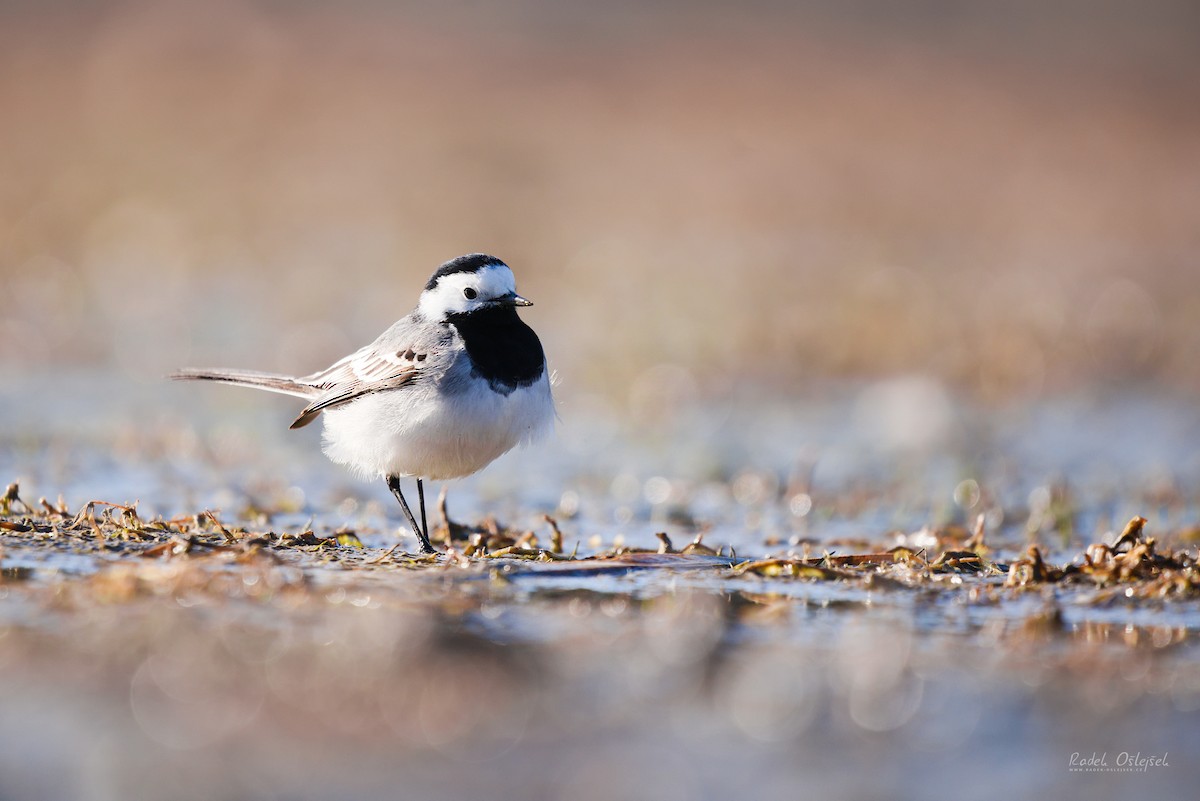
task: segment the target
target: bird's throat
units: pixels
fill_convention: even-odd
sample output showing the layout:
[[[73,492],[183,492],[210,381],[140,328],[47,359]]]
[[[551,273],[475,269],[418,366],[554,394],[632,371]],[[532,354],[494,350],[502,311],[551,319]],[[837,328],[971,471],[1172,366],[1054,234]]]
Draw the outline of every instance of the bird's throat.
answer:
[[[519,317],[512,306],[498,306],[464,314],[451,316],[448,321],[459,333],[476,374],[487,380],[495,391],[507,394],[522,386],[528,386],[540,378],[544,371],[544,353],[537,335]]]

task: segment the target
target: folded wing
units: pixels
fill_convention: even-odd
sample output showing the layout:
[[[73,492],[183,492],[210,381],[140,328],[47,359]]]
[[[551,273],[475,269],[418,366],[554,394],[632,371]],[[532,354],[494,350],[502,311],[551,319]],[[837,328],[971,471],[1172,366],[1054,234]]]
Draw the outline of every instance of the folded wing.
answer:
[[[420,375],[428,354],[419,352],[410,347],[400,349],[384,348],[378,342],[365,347],[318,373],[297,380],[301,383],[313,387],[318,393],[289,427],[295,429],[309,424],[323,411],[344,405],[366,394],[396,389],[411,383]]]

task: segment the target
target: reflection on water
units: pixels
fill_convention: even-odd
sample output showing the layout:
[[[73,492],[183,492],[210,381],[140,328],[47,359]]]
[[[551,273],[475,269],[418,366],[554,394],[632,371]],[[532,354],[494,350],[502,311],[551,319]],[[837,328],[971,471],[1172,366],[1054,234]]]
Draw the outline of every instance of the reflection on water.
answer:
[[[239,594],[221,577],[216,593],[205,592],[202,566],[146,564],[145,570],[166,573],[173,590],[162,596],[136,592],[121,603],[66,589],[37,625],[0,619],[0,666],[23,690],[0,698],[0,779],[8,797],[27,787],[58,796],[80,786],[142,790],[181,781],[204,794],[241,796],[261,787],[288,798],[321,798],[336,787],[347,797],[393,798],[397,780],[427,788],[432,797],[591,797],[618,785],[634,797],[739,798],[791,798],[797,784],[827,794],[855,792],[919,799],[934,781],[965,798],[1001,798],[1004,782],[978,782],[980,773],[1021,776],[1066,794],[1088,785],[1067,771],[1072,752],[1178,754],[1164,769],[1104,776],[1109,792],[1174,792],[1196,780],[1196,766],[1185,760],[1200,699],[1200,665],[1191,626],[1084,623],[1065,639],[1009,610],[973,624],[973,631],[930,623],[926,601],[912,594],[868,593],[841,599],[836,587],[820,583],[787,602],[749,590],[713,591],[704,578],[648,572],[573,588],[561,582],[511,596],[503,582],[426,580],[420,572],[388,583],[359,583],[344,572],[308,593],[297,584]],[[53,771],[39,768],[36,755],[51,747],[72,756]],[[912,780],[916,762],[931,779]]]

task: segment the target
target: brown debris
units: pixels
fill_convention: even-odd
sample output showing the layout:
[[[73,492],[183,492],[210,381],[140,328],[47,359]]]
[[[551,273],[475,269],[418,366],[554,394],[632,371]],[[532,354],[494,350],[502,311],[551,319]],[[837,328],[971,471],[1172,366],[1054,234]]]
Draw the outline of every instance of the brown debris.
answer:
[[[1155,539],[1145,536],[1146,519],[1139,516],[1131,519],[1112,547],[1100,542],[1088,546],[1082,555],[1082,564],[1072,563],[1061,569],[1048,565],[1043,559],[1037,546],[1030,545],[1026,558],[1012,564],[1005,586],[1021,587],[1033,584],[1053,583],[1066,580],[1089,581],[1102,587],[1117,584],[1139,585],[1129,587],[1128,597],[1147,597],[1190,596],[1200,593],[1200,570],[1196,558],[1184,551],[1171,554],[1158,553]]]
[[[1030,545],[1025,558],[1018,560],[1011,565],[1005,585],[1011,587],[1018,587],[1034,584],[1059,581],[1063,576],[1063,571],[1048,565],[1044,561],[1039,548],[1035,545]]]
[[[13,506],[19,504],[26,513],[30,513],[33,511],[19,496],[19,487],[18,483],[14,482],[7,486],[4,494],[0,499],[0,514],[6,515],[11,514]]]
[[[550,527],[552,532],[551,537],[551,549],[554,553],[561,554],[563,551],[563,535],[555,519],[548,515],[543,515],[543,519]]]
[[[1144,541],[1143,536],[1144,528],[1147,522],[1146,518],[1139,516],[1134,516],[1127,524],[1123,532],[1116,542],[1112,547],[1113,552],[1118,552],[1123,549],[1127,549],[1135,545]]]
[[[822,560],[768,559],[747,562],[739,565],[734,570],[734,575],[744,575],[748,573],[771,578],[798,578],[824,580],[832,580],[852,578],[854,574],[837,570],[821,565]]]
[[[982,559],[976,552],[969,550],[946,550],[929,566],[930,570],[936,573],[982,573],[992,571],[995,567]]]
[[[683,548],[680,553],[687,555],[698,554],[713,556],[718,555],[719,551],[714,550],[702,542],[703,536],[703,532],[698,532],[693,541]]]
[[[554,517],[542,517],[551,532],[545,545],[535,531],[511,529],[490,517],[470,526],[450,519],[444,489],[437,502],[443,523],[433,538],[444,545],[444,554],[413,556],[403,553],[399,544],[368,559],[360,555],[365,546],[355,531],[342,528],[325,537],[310,530],[295,532],[254,532],[224,523],[213,509],[169,519],[143,520],[136,505],[91,500],[73,514],[63,505],[40,501],[37,508],[23,508],[16,485],[9,485],[4,498],[9,519],[0,519],[0,533],[34,543],[54,539],[59,547],[95,552],[126,552],[160,564],[193,563],[226,569],[232,565],[285,566],[284,553],[308,554],[314,565],[341,563],[353,568],[480,568],[486,559],[539,563],[538,571],[551,567],[597,573],[641,568],[728,569],[731,576],[755,576],[768,579],[858,582],[867,589],[951,591],[969,578],[974,582],[964,588],[976,600],[985,587],[993,600],[1002,587],[998,582],[980,583],[1007,573],[1003,587],[1021,590],[1067,582],[1098,588],[1106,593],[1120,585],[1120,597],[1155,598],[1195,597],[1200,589],[1200,569],[1195,556],[1186,552],[1160,552],[1155,539],[1146,535],[1146,518],[1134,517],[1113,544],[1093,543],[1074,562],[1060,566],[1049,563],[1039,545],[1030,545],[1023,556],[1007,566],[993,562],[986,554],[984,519],[979,516],[969,537],[957,529],[940,529],[938,542],[956,542],[930,561],[924,550],[905,546],[871,552],[869,540],[863,540],[863,552],[737,561],[733,551],[705,545],[703,530],[680,549],[666,532],[656,533],[657,548],[634,548],[621,543],[583,557],[563,551],[563,533]],[[13,516],[19,506],[24,515]]]

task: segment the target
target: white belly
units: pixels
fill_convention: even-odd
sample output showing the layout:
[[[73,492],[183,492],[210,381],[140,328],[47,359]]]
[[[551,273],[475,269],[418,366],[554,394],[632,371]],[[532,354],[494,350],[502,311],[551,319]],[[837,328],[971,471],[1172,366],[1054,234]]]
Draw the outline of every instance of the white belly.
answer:
[[[517,445],[537,439],[551,428],[555,414],[549,381],[544,375],[538,382],[503,395],[494,391],[482,381],[465,391],[435,402],[435,389],[431,386],[370,394],[347,405],[324,412],[324,451],[332,461],[345,465],[365,479],[392,475],[441,480],[471,475]]]

